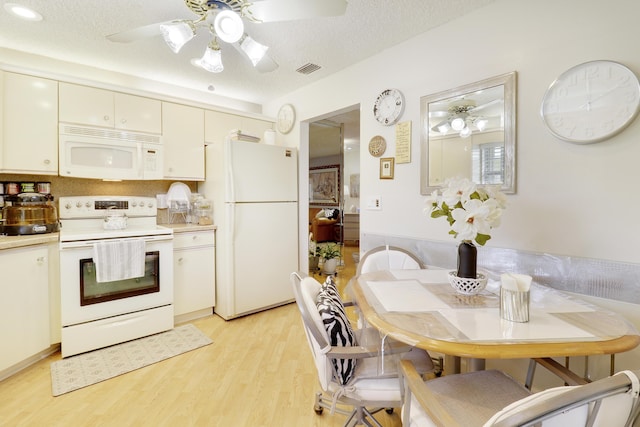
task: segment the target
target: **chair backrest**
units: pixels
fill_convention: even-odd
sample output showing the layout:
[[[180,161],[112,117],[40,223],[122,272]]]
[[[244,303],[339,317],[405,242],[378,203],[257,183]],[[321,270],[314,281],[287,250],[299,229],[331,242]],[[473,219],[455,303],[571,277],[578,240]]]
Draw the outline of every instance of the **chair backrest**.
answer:
[[[402,248],[387,245],[377,247],[370,250],[365,253],[360,260],[357,268],[356,275],[376,271],[396,269],[420,269],[425,268],[421,260],[414,254]]]
[[[311,277],[304,276],[295,272],[291,274],[291,279],[295,300],[301,315],[304,329],[315,363],[318,373],[321,386],[323,390],[327,391],[334,374],[330,359],[326,356],[326,352],[331,348],[329,337],[324,327],[316,305],[316,299],[321,289],[321,285],[318,281]]]
[[[515,402],[493,416],[484,426],[496,427],[539,425],[543,427],[585,426],[602,427],[621,427],[630,426],[637,415],[640,389],[640,371],[623,371],[612,376],[584,385],[569,387],[559,387],[545,390]]]

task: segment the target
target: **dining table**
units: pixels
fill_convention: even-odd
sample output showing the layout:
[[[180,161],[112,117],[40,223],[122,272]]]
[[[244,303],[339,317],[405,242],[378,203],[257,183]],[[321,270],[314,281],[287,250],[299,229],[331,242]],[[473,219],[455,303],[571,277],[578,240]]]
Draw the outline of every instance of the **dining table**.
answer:
[[[476,294],[461,294],[451,286],[448,279],[449,270],[433,268],[421,269],[389,270],[366,273],[353,278],[349,287],[352,296],[368,325],[377,329],[382,337],[388,337],[413,346],[444,355],[446,373],[459,373],[461,359],[467,359],[467,369],[472,370],[484,369],[485,359],[543,358],[600,355],[610,355],[631,350],[640,344],[640,335],[634,326],[620,315],[585,301],[575,295],[533,282],[530,288],[529,322],[518,322],[502,319],[500,312],[500,281],[489,279],[485,288]]]

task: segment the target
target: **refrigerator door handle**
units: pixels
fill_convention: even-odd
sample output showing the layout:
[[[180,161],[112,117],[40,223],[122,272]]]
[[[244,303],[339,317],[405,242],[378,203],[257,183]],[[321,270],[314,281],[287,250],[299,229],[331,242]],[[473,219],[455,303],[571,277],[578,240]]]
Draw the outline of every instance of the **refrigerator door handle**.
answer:
[[[228,137],[224,143],[226,145],[226,149],[224,150],[226,154],[226,162],[227,168],[226,168],[228,175],[226,182],[227,184],[227,202],[236,202],[235,191],[234,174],[233,167],[232,142]]]

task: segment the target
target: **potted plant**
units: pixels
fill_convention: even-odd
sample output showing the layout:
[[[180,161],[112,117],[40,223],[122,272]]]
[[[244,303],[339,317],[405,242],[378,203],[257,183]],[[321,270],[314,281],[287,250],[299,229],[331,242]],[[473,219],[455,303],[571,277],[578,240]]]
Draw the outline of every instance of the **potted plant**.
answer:
[[[335,274],[337,265],[337,261],[341,254],[340,248],[337,244],[333,243],[329,243],[320,247],[320,256],[324,259],[324,263],[323,268],[325,274]]]

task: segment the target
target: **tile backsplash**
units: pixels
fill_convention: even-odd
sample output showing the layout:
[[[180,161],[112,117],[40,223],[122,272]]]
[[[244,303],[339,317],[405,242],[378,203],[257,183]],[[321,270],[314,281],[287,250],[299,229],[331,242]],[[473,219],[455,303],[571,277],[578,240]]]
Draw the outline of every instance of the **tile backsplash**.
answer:
[[[131,196],[142,196],[155,197],[156,194],[167,192],[170,186],[174,181],[166,180],[140,181],[105,181],[94,179],[68,178],[50,175],[0,174],[0,182],[51,182],[51,193],[55,200],[62,196],[104,195]],[[190,188],[192,192],[197,192],[197,182],[183,181]]]

